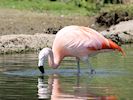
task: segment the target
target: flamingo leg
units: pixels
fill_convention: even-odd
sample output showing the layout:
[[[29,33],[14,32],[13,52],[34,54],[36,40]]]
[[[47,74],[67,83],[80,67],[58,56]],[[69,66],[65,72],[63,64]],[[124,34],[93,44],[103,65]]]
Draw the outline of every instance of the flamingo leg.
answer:
[[[94,70],[95,71],[92,67],[91,63],[88,61],[89,73],[92,74],[93,74]]]
[[[80,71],[80,62],[79,58],[76,58],[77,64],[77,72],[79,75]]]
[[[87,58],[85,61],[88,66],[89,72],[88,70],[89,74],[96,74],[95,68],[94,70],[91,64]]]

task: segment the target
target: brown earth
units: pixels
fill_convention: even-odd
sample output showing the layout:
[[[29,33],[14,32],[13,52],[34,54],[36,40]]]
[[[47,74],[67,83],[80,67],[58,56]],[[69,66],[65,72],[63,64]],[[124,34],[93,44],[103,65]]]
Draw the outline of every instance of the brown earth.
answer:
[[[127,12],[111,12],[113,13],[107,12],[103,12],[105,13],[102,13],[98,16],[96,18],[96,23],[97,23],[101,26],[105,26],[109,27],[113,25],[115,25],[122,21],[127,21],[133,19],[132,16],[129,16],[131,15]]]
[[[129,21],[125,21],[118,23],[120,24],[113,25],[106,30],[102,31],[101,34],[102,34],[106,37],[111,39],[118,44],[122,44],[133,43],[133,20],[127,20]]]
[[[93,22],[92,18],[79,16],[63,16],[65,15],[56,16],[52,14],[47,13],[49,12],[40,13],[27,11],[23,11],[11,9],[0,9],[0,35],[18,34],[28,34],[43,33],[49,28],[58,28],[73,24],[78,25],[88,26],[92,24]]]
[[[65,26],[72,25],[78,25],[89,26],[94,22],[93,18],[86,17],[80,16],[74,16],[54,15],[47,12],[41,13],[34,12],[28,11],[23,11],[12,9],[0,9],[0,53],[9,53],[20,52],[20,53],[24,51],[35,51],[44,47],[49,46],[51,47],[54,37],[53,33],[55,33],[61,28]],[[50,34],[45,34],[45,33],[49,33]]]
[[[65,26],[71,25],[75,25],[88,26],[94,28],[99,31],[103,29],[101,28],[97,27],[95,23],[94,25],[95,17],[91,18],[86,16],[67,16],[61,15],[59,16],[51,14],[47,12],[41,13],[27,11],[23,11],[11,9],[0,9],[0,54],[11,53],[15,53],[13,52],[20,53],[30,51],[37,51],[45,47],[51,47],[55,36],[54,33],[55,33],[61,28]],[[103,31],[100,33],[107,37],[110,38],[116,42],[120,42],[124,43],[133,42],[133,21],[131,20],[132,21],[128,20],[130,21],[119,23],[118,25],[112,26],[108,29],[104,31]],[[45,34],[48,33],[50,34]]]

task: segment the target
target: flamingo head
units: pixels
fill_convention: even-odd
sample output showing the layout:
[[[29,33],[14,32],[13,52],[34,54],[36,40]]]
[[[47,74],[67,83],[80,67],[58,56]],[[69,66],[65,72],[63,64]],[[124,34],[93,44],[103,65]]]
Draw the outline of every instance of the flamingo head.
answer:
[[[109,48],[115,50],[117,50],[122,53],[123,56],[125,56],[125,53],[120,46],[119,46],[114,42],[112,40],[108,40],[109,42]]]
[[[43,48],[39,53],[38,59],[39,57],[38,66],[38,67],[42,74],[44,74],[45,70],[44,72],[44,66],[45,62],[47,59],[49,54],[52,50],[49,48]]]

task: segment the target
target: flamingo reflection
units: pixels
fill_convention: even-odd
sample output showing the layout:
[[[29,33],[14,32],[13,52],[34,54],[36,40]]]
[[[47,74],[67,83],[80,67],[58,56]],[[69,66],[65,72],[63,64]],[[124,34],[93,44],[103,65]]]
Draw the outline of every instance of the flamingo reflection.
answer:
[[[90,90],[80,85],[80,77],[78,74],[77,77],[76,85],[77,86],[73,87],[72,86],[73,92],[72,94],[66,93],[64,92],[59,79],[60,79],[58,74],[54,74],[50,76],[49,76],[47,84],[44,82],[44,78],[43,76],[38,78],[38,97],[39,99],[52,100],[117,100],[116,96],[111,95],[107,96],[98,96]],[[105,87],[90,87],[93,89],[102,89]],[[105,89],[108,90],[108,88]]]
[[[48,83],[45,83],[44,78],[44,76],[39,76],[38,79],[38,86],[37,84],[38,92],[38,99],[49,99],[51,94],[51,87],[49,86],[52,86]]]

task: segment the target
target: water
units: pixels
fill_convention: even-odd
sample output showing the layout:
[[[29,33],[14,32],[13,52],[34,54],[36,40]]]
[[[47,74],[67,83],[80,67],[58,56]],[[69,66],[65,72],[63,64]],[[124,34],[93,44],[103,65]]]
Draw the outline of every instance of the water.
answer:
[[[96,71],[96,74],[90,75],[88,73],[88,69],[86,65],[82,62],[81,63],[81,75],[77,74],[76,64],[74,59],[66,59],[62,62],[60,67],[56,70],[54,70],[46,66],[45,71],[46,72],[44,76],[41,76],[40,73],[37,68],[37,54],[21,54],[5,55],[1,55],[0,58],[0,100],[36,100],[40,99],[45,100],[133,100],[133,59],[133,45],[124,45],[123,47],[126,52],[126,56],[124,57],[119,54],[115,53],[108,53],[100,54],[96,56],[91,58],[90,61],[93,67]]]

